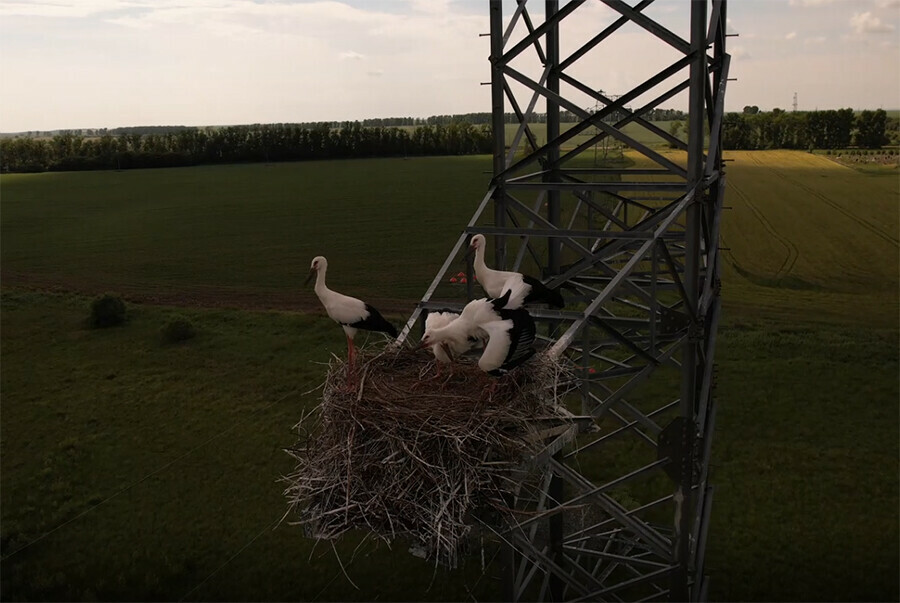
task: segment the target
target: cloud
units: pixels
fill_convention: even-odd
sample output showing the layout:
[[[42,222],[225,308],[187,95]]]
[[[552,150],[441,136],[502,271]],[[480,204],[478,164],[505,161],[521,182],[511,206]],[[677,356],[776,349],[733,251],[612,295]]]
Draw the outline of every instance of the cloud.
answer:
[[[757,38],[757,33],[753,32],[744,31],[740,31],[736,28],[732,19],[727,17],[726,22],[726,34],[738,36],[743,40],[751,40]]]
[[[132,16],[123,16],[119,17],[116,17],[104,19],[105,22],[122,27],[147,30],[153,27],[153,24],[147,20]]]
[[[789,3],[790,6],[813,7],[818,6],[822,6],[834,3],[837,0],[790,0]]]
[[[732,48],[731,47],[730,52],[731,56],[736,59],[747,59],[752,58],[751,53],[744,47],[740,46],[736,46]]]
[[[887,33],[895,31],[894,25],[884,22],[878,17],[868,11],[861,13],[855,13],[850,20],[850,24],[856,34],[881,33]]]
[[[345,51],[339,53],[338,57],[342,60],[363,60],[367,57],[364,55],[354,51]]]
[[[376,70],[371,70],[366,72],[367,75],[371,77],[380,77],[384,75],[384,71],[380,69],[374,69]]]
[[[785,36],[786,41],[787,40],[792,40],[792,39],[796,38],[797,34],[796,31],[793,31],[789,33]]]
[[[53,2],[24,0],[0,3],[0,16],[6,17],[15,16],[30,16],[60,18],[81,18],[99,13],[122,10],[139,6],[138,3],[121,0],[86,0],[78,2],[74,1],[57,1]]]
[[[734,27],[733,20],[730,18],[726,18],[726,33],[730,34],[737,33]]]
[[[826,36],[814,36],[805,39],[803,43],[806,45],[815,45],[824,44],[827,40]]]
[[[239,4],[250,4],[245,0],[195,0],[189,3],[178,0],[19,0],[0,2],[0,16],[6,17],[19,16],[30,16],[60,18],[83,18],[106,13],[140,10],[146,11],[184,9],[221,9],[226,11]]]
[[[446,15],[450,12],[449,7],[450,0],[409,0],[409,5],[414,11],[434,15]]]

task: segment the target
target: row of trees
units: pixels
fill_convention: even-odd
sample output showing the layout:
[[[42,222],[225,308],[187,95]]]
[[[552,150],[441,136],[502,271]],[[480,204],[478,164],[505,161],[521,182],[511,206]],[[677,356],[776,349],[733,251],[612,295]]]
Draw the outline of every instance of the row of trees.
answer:
[[[0,170],[7,172],[36,172],[54,170],[120,169],[182,166],[222,163],[342,158],[490,153],[492,146],[491,128],[489,124],[474,125],[465,121],[451,121],[445,125],[441,123],[404,127],[386,127],[359,122],[236,126],[217,128],[157,127],[144,134],[140,128],[123,129],[115,135],[107,131],[98,136],[88,137],[76,132],[62,132],[50,138],[24,137],[0,139]],[[900,138],[897,118],[888,118],[884,110],[855,112],[851,109],[790,113],[777,109],[770,112],[726,113],[723,124],[723,143],[725,149],[807,149],[811,148],[838,149],[855,145],[862,148],[876,148]],[[670,131],[677,136],[681,121],[673,121]]]
[[[784,148],[789,149],[836,149],[857,146],[863,148],[880,148],[886,144],[898,141],[898,118],[889,118],[884,110],[879,109],[875,111],[865,110],[857,114],[851,108],[810,112],[788,112],[778,109],[768,112],[752,112],[745,109],[743,113],[726,113],[723,123],[723,144],[725,149],[746,150]]]
[[[399,128],[365,127],[358,122],[347,122],[335,129],[324,123],[308,127],[280,124],[224,127],[212,129],[200,128],[183,128],[162,134],[125,133],[114,136],[108,133],[90,138],[71,132],[64,132],[47,139],[25,137],[0,140],[0,170],[11,172],[24,172],[190,166],[201,164],[290,161],[312,159],[490,153],[492,141],[490,127],[454,122],[448,125],[426,125],[408,129]]]
[[[362,127],[412,127],[429,125],[434,126],[440,125],[447,127],[453,124],[467,123],[475,125],[490,125],[493,119],[490,112],[478,112],[462,114],[435,115],[425,118],[403,117],[375,118],[360,120]],[[144,135],[160,135],[171,134],[194,129],[188,126],[173,125],[161,126],[136,126],[112,128],[94,128],[65,131],[87,137],[115,136],[139,134]],[[674,109],[654,109],[643,115],[644,119],[652,121],[686,120],[686,112]],[[347,122],[330,121],[326,122],[300,122],[281,125],[310,129],[327,126],[334,129],[343,127]],[[49,138],[65,132],[59,131],[29,131],[17,134],[16,137]],[[560,111],[561,122],[576,122],[581,120],[576,115],[568,111]],[[546,113],[533,113],[529,123],[546,123]],[[515,113],[505,113],[504,123],[519,123]]]

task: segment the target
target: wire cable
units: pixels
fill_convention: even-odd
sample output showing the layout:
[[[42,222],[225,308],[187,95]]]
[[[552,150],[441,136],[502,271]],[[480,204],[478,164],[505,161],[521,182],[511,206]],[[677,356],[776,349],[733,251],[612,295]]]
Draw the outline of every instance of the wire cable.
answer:
[[[179,600],[179,602],[184,601],[189,596],[202,586],[232,561],[236,558],[246,549],[256,541],[266,531],[273,528],[280,522],[280,517],[266,526],[261,530],[235,553],[211,573],[203,580],[195,586],[183,596]]]
[[[281,402],[298,392],[299,387],[263,407],[252,412],[244,421],[237,423],[213,436],[174,459],[132,483],[120,489],[94,505],[89,507],[77,515],[67,520],[0,559],[0,562],[5,562],[22,551],[41,541],[64,527],[81,518],[116,497],[134,488],[157,474],[162,472],[206,445],[239,427],[244,425],[260,413]]]

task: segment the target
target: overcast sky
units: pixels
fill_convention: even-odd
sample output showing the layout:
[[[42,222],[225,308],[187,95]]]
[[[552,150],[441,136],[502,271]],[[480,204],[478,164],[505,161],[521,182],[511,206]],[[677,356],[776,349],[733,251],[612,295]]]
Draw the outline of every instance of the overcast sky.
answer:
[[[0,132],[149,125],[215,125],[336,120],[490,111],[488,61],[488,39],[488,0],[0,0]],[[727,39],[733,59],[726,110],[740,110],[745,104],[790,109],[796,91],[800,110],[850,107],[900,109],[900,0],[732,0],[728,8],[730,31],[740,35]],[[573,73],[610,94],[622,93],[677,59],[676,51],[631,24],[573,66]],[[562,27],[561,44],[564,57],[618,16],[598,0],[590,0]],[[658,0],[645,12],[687,39],[690,0]],[[536,62],[523,54],[518,67],[538,79]],[[678,97],[661,106],[686,109],[686,99]],[[533,0],[528,5],[538,21],[544,2]]]

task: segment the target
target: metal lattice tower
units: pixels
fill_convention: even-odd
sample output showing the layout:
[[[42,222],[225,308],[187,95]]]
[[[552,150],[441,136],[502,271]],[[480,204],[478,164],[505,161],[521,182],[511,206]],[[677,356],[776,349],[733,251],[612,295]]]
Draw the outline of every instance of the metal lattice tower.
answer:
[[[579,368],[578,397],[571,406],[572,422],[546,430],[545,447],[523,471],[512,505],[528,518],[496,529],[507,548],[507,599],[596,600],[705,599],[707,582],[702,569],[713,488],[707,482],[713,424],[714,354],[720,303],[718,237],[725,182],[720,142],[730,56],[725,51],[726,0],[694,0],[684,5],[689,21],[682,36],[660,22],[676,23],[679,16],[655,11],[654,0],[641,0],[634,5],[618,0],[545,0],[541,16],[530,10],[537,0],[489,0],[493,148],[493,177],[488,191],[401,335],[405,337],[428,309],[462,306],[462,291],[447,288],[451,267],[461,262],[468,238],[477,231],[488,236],[495,267],[539,275],[551,286],[562,286],[568,304],[564,310],[532,309],[550,354],[566,354]],[[644,54],[656,61],[630,90],[612,99],[601,91],[610,84],[592,80],[602,64],[630,65],[615,43],[620,36],[641,36]],[[686,142],[649,121],[648,113],[679,95],[687,95],[689,120]],[[595,167],[591,148],[608,136],[637,153],[638,161]],[[598,23],[598,7],[614,16],[583,39],[570,42],[566,35],[584,36],[585,24]],[[641,129],[665,141],[674,151],[660,151],[638,140]],[[540,110],[546,111],[546,143],[536,126]],[[477,297],[469,264],[466,298]],[[510,111],[518,124],[509,137],[504,124]],[[564,110],[578,120],[565,129],[559,117]]]

